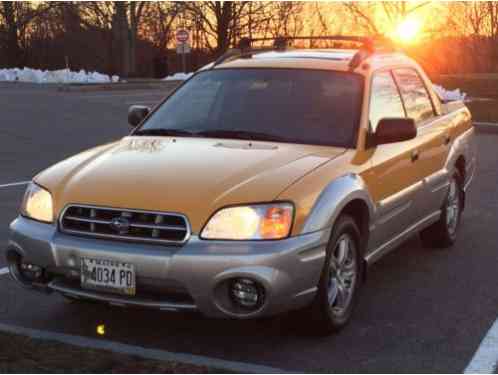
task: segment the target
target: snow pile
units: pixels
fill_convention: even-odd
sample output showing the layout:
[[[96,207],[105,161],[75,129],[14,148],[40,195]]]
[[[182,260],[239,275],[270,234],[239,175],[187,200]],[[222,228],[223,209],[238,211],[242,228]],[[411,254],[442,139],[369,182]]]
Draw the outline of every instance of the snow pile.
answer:
[[[46,83],[79,83],[83,84],[94,83],[114,83],[119,81],[119,76],[110,76],[96,72],[86,72],[85,70],[81,70],[78,72],[67,69],[49,71],[27,68],[19,69],[18,67],[13,69],[0,69],[0,81],[15,82],[15,81],[37,83],[41,84]]]
[[[433,88],[435,91],[443,101],[465,101],[467,94],[463,92],[460,91],[460,89],[451,90],[447,90],[441,86],[434,84],[433,83]]]
[[[194,74],[192,73],[176,73],[173,75],[171,75],[164,78],[163,81],[175,81],[177,80],[181,81],[186,80],[192,76]]]

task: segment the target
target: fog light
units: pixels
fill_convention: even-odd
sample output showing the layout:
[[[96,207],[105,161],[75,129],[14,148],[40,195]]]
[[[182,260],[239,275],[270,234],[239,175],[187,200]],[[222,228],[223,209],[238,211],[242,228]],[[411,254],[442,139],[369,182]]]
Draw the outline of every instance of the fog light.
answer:
[[[233,301],[240,306],[245,308],[254,309],[262,305],[264,297],[263,289],[258,284],[251,280],[246,278],[236,279],[232,282],[230,292]]]
[[[30,281],[35,281],[41,278],[43,271],[44,270],[40,267],[29,263],[21,263],[20,266],[20,272],[23,277]]]

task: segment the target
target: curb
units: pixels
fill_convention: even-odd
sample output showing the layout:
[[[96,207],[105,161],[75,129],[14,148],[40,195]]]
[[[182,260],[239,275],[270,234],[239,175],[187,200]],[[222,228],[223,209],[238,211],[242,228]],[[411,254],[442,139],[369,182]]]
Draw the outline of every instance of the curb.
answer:
[[[121,354],[137,356],[147,359],[162,361],[170,361],[199,366],[203,366],[218,369],[222,369],[239,373],[287,373],[280,369],[267,366],[225,360],[195,355],[171,352],[155,349],[149,349],[142,347],[125,344],[117,342],[59,333],[44,331],[28,328],[0,323],[0,332],[27,336],[34,339],[49,340],[85,348],[89,348],[105,350]]]
[[[482,122],[474,122],[473,124],[474,126],[478,132],[487,133],[498,134],[498,123]]]

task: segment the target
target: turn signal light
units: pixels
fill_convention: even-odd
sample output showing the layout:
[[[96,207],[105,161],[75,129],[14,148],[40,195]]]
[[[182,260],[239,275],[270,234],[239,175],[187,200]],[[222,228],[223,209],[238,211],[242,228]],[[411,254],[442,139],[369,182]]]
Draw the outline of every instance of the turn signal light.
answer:
[[[260,229],[260,236],[264,239],[279,239],[287,237],[289,235],[292,223],[292,207],[280,207],[276,206],[268,208],[261,222]]]

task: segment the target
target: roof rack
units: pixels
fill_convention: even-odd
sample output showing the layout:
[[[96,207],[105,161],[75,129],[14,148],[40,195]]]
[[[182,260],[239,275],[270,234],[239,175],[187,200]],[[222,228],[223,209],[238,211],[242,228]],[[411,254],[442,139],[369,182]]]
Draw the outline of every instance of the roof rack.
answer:
[[[224,62],[238,58],[249,58],[256,54],[271,51],[286,51],[291,45],[292,41],[301,40],[307,40],[311,41],[318,40],[358,43],[360,46],[358,50],[350,61],[349,66],[351,70],[355,69],[367,58],[376,52],[393,52],[397,50],[391,40],[383,36],[370,37],[358,36],[333,35],[329,36],[305,36],[287,37],[283,36],[266,38],[242,38],[239,43],[238,48],[229,50],[215,61],[212,68]],[[258,42],[267,42],[273,40],[273,47],[267,47],[253,48],[251,43]]]

